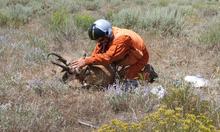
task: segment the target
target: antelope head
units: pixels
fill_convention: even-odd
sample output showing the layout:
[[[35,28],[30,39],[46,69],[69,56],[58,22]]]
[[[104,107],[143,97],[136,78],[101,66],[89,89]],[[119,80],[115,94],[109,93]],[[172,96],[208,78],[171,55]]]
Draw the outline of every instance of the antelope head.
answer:
[[[68,76],[72,74],[73,74],[73,73],[70,68],[68,62],[67,64],[67,60],[63,58],[63,57],[56,53],[49,53],[47,57],[49,58],[49,56],[53,56],[57,57],[56,61],[51,60],[51,63],[57,66],[62,68],[61,72],[64,72],[64,74],[62,78],[62,79],[65,83],[68,79]]]

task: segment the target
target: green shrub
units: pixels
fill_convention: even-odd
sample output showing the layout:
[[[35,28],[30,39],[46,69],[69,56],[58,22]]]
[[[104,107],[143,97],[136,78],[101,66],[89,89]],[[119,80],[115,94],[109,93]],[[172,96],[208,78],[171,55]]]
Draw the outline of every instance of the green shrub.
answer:
[[[153,0],[151,4],[154,6],[158,6],[160,7],[164,6],[162,7],[168,6],[171,2],[171,0],[154,0],[154,2]]]
[[[141,130],[140,128],[140,124],[133,123],[129,124],[131,123],[127,123],[116,119],[114,120],[113,121],[112,119],[111,124],[101,126],[98,130],[98,132],[137,132]]]
[[[201,99],[202,97],[198,95],[195,95],[195,90],[189,86],[186,85],[186,84],[183,84],[169,88],[167,92],[168,94],[163,98],[162,103],[164,105],[168,108],[171,109],[182,108],[183,115],[190,114],[198,115],[202,114],[211,119],[215,125],[219,127],[220,111],[220,109],[219,109],[215,99],[203,100]],[[206,95],[207,97],[211,95]]]
[[[27,23],[32,14],[32,9],[31,7],[27,7],[20,4],[15,4],[17,5],[11,5],[7,7],[0,10],[0,20],[1,24],[9,25],[14,27],[18,27],[22,25]]]
[[[95,17],[94,19],[92,16],[84,14],[77,14],[76,16],[75,14],[74,20],[78,28],[79,27],[83,29],[83,30],[87,30],[91,24],[95,21]]]
[[[63,39],[71,41],[73,41],[75,37],[76,32],[76,28],[74,22],[73,23],[73,18],[69,12],[63,7],[64,8],[61,8],[54,12],[53,13],[50,18],[49,22],[49,26],[50,30],[54,33],[54,38],[60,42]]]
[[[164,35],[169,35],[178,36],[180,35],[185,25],[184,24],[184,18],[183,13],[179,9],[168,7],[164,7],[162,8],[158,8],[150,9],[146,11],[144,16],[141,16],[140,21],[140,27],[141,27],[150,31],[156,32],[160,32],[158,33]]]
[[[76,11],[79,11],[80,9],[80,7],[82,0],[54,0],[50,1],[44,2],[43,6],[44,6],[45,13],[47,13],[46,10],[47,10],[54,12],[60,10],[63,8],[68,12],[73,13]],[[30,3],[32,3],[31,1]]]
[[[220,22],[216,22],[218,23],[211,24],[208,28],[207,30],[202,33],[201,34],[199,37],[199,41],[203,43],[209,44],[213,45],[220,44]]]
[[[32,14],[32,9],[31,7],[27,7],[20,4],[15,4],[17,5],[12,5],[2,10],[4,10],[4,24],[13,26],[14,27],[18,27],[27,23],[28,23],[29,20]],[[7,23],[6,21],[7,19]]]
[[[54,12],[53,13],[50,19],[50,29],[53,31],[58,31],[66,26],[68,22],[68,18],[70,17],[69,14],[65,8],[62,8]]]
[[[3,8],[5,8],[7,5],[9,1],[10,0],[1,0],[0,3],[0,9]]]
[[[117,6],[121,4],[122,0],[106,0],[113,6]]]
[[[95,11],[100,8],[100,7],[103,3],[105,1],[101,0],[80,0],[79,2],[78,0],[78,4],[82,7],[80,8],[83,8],[87,10]]]
[[[113,17],[114,11],[111,10],[107,11],[107,12],[105,16],[106,19],[109,20],[113,20]]]
[[[14,27],[18,27],[27,23],[30,19],[32,17],[35,15],[41,15],[45,13],[45,12],[49,13],[45,9],[46,4],[40,0],[3,0],[3,2],[0,2],[0,23],[1,25],[5,25]]]
[[[8,0],[7,4],[12,5],[20,4],[25,6],[27,4],[31,1],[29,0]]]
[[[33,14],[36,15],[41,15],[45,13],[48,13],[45,8],[46,5],[40,0],[32,0],[25,6],[31,7],[33,11]]]
[[[17,26],[18,24],[18,26],[26,23],[29,21],[29,18],[32,14],[32,9],[31,7],[27,7],[19,4],[16,5],[11,7],[9,13],[10,11],[10,15],[9,18],[12,24],[13,25]]]
[[[165,105],[170,109],[175,109],[179,107],[183,108],[183,114],[190,113],[196,114],[203,113],[207,110],[207,102],[205,101],[201,101],[200,97],[196,95],[193,93],[193,89],[189,86],[183,84],[177,87],[175,87],[169,88],[167,94],[162,101],[163,104]]]
[[[195,116],[197,115],[190,114],[186,114],[184,117],[182,114],[182,109],[178,108],[175,110],[168,109],[164,108],[161,108],[157,110],[157,111],[150,114],[144,118],[144,119],[137,123],[128,123],[118,120],[112,120],[111,124],[101,126],[98,130],[98,132],[119,132],[117,131],[124,132],[130,131],[133,132],[154,131],[162,132],[179,131],[193,132],[202,131],[211,132],[216,130],[217,129],[213,126],[212,121],[203,115]]]
[[[192,5],[193,8],[199,9],[207,7],[208,6],[204,3],[206,2],[201,2],[197,1],[199,2],[194,2]]]
[[[114,25],[126,28],[132,28],[137,27],[138,21],[139,21],[139,17],[140,13],[139,14],[139,9],[126,8],[128,9],[123,9],[117,13],[118,14],[113,15],[113,25]]]
[[[159,5],[162,6],[168,6],[168,5],[170,2],[170,0],[159,0]]]
[[[148,116],[147,115],[143,121],[141,121],[141,124],[145,130],[148,129],[155,131],[186,131],[190,132],[205,131],[210,132],[215,130],[215,128],[212,123],[212,121],[208,118],[206,116],[202,115],[197,116],[193,114],[188,114],[184,115],[181,113],[183,113],[182,109],[178,108],[175,110],[160,108],[159,110],[153,113]]]
[[[0,11],[0,26],[8,25],[7,24],[9,18],[4,14]]]
[[[86,6],[84,7],[88,10],[93,10],[94,11],[98,9],[99,7],[99,1],[95,1],[91,0],[92,1],[86,1],[84,6]]]
[[[158,8],[148,9],[145,11],[141,11],[138,9],[128,8],[130,9],[123,9],[117,14],[113,15],[113,24],[117,26],[128,28],[137,28],[146,29],[149,31],[158,33],[162,35],[170,35],[177,36],[181,35],[185,25],[184,20],[184,14],[181,9],[179,9],[172,7],[165,7],[161,8],[157,7]]]
[[[138,5],[144,5],[145,4],[145,0],[135,0],[135,3]]]

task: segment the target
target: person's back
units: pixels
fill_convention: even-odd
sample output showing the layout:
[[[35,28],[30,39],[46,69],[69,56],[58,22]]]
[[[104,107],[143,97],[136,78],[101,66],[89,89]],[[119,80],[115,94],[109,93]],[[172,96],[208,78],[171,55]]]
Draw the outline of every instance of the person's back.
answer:
[[[132,39],[127,43],[126,47],[127,46],[129,51],[124,57],[119,64],[122,65],[132,65],[136,63],[136,62],[141,60],[144,63],[142,64],[147,64],[149,59],[149,55],[146,47],[142,38],[135,32],[131,30],[119,28],[117,27],[113,27],[113,32],[114,40],[112,41],[116,40],[122,36],[128,36]]]
[[[145,50],[146,47],[145,47],[143,39],[135,32],[131,30],[119,28],[117,27],[112,27],[113,31],[113,34],[115,38],[116,38],[122,35],[127,35],[131,37],[132,41],[133,41],[132,46],[142,51]]]

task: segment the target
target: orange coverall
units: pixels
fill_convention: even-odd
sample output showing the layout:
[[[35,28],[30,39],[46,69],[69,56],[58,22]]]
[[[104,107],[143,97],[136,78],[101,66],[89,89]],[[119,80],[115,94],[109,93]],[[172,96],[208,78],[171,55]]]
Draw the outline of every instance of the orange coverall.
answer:
[[[136,33],[133,31],[116,27],[113,27],[113,40],[109,43],[107,45],[104,52],[101,52],[102,48],[101,44],[99,43],[98,42],[91,56],[86,58],[85,61],[86,65],[93,64],[98,64],[107,65],[113,63],[117,65],[124,66],[129,66],[125,74],[125,79],[137,79],[138,75],[138,73],[140,73],[142,68],[148,63],[149,59],[149,54],[147,49],[142,38]]]

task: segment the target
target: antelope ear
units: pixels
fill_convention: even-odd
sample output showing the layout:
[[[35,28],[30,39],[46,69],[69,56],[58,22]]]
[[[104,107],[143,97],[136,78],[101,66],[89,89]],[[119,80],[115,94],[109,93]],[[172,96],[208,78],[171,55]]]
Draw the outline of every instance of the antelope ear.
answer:
[[[87,57],[87,53],[84,49],[83,51],[83,58],[86,58]]]
[[[90,70],[86,70],[85,75],[87,76],[91,74]]]

